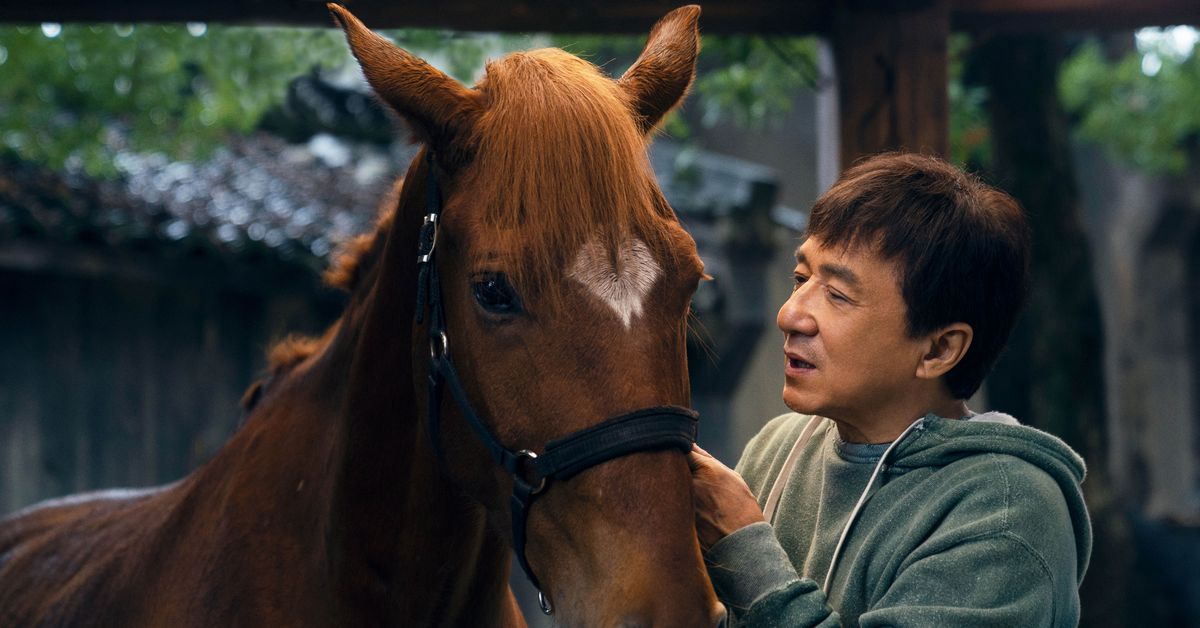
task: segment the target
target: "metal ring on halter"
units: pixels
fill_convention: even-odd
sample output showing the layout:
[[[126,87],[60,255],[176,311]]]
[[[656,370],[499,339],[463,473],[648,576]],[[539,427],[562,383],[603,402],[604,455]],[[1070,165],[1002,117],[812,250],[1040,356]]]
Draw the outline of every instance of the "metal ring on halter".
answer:
[[[545,489],[546,481],[546,477],[538,475],[538,482],[536,486],[530,486],[529,496],[537,495]],[[515,454],[517,458],[526,458],[530,463],[534,463],[538,457],[536,453],[528,449],[524,449],[519,451]],[[521,475],[518,468],[514,473],[514,478],[529,485]]]
[[[435,335],[430,336],[430,349],[431,357],[435,360],[447,354],[448,350],[448,339],[444,330]]]
[[[546,615],[551,615],[553,612],[553,608],[548,598],[544,593],[539,590],[538,593],[538,600],[541,611]]]

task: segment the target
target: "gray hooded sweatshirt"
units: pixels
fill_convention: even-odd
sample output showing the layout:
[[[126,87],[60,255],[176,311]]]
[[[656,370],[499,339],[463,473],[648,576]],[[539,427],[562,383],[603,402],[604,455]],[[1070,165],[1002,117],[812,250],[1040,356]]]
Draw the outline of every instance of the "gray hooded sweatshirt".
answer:
[[[1083,460],[1062,441],[999,413],[984,413],[961,421],[928,416],[916,421],[894,444],[862,445],[841,442],[832,421],[791,413],[772,420],[748,445],[737,468],[764,507],[775,487],[770,522],[747,526],[718,541],[704,556],[718,597],[728,606],[733,626],[1075,626],[1079,618],[1078,590],[1091,550],[1091,528],[1079,485],[1084,476]],[[790,456],[794,464],[784,478],[779,477]]]

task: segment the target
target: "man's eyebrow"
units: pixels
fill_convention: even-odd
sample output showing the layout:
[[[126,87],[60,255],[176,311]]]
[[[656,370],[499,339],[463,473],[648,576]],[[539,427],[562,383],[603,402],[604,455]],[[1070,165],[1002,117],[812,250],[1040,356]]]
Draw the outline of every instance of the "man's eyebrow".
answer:
[[[857,275],[848,267],[840,264],[828,263],[823,263],[817,268],[821,273],[841,280],[852,287],[857,287],[861,286],[861,281]],[[798,248],[795,253],[797,264],[809,264],[806,254]]]
[[[820,265],[819,269],[821,273],[827,275],[840,279],[852,287],[858,287],[862,284],[858,277],[849,267],[838,264],[825,263]]]

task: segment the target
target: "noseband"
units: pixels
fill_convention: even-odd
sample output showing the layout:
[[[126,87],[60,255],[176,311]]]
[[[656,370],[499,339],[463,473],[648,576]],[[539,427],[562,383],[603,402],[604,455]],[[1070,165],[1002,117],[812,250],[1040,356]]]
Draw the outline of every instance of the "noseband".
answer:
[[[430,345],[428,427],[436,455],[441,462],[440,431],[441,406],[444,386],[448,388],[469,425],[497,464],[513,477],[513,491],[510,499],[513,549],[524,572],[539,592],[539,602],[544,613],[550,614],[552,609],[526,559],[526,524],[529,510],[535,498],[546,491],[552,481],[565,481],[583,471],[609,460],[637,452],[666,449],[690,450],[695,440],[698,416],[693,410],[671,405],[645,408],[607,419],[600,423],[548,442],[540,455],[529,449],[512,450],[501,443],[473,409],[450,357],[445,315],[437,266],[434,260],[441,209],[441,200],[432,152],[427,152],[428,184],[427,212],[419,236],[418,265],[419,269],[416,323],[423,324],[427,305],[429,313],[428,329]]]

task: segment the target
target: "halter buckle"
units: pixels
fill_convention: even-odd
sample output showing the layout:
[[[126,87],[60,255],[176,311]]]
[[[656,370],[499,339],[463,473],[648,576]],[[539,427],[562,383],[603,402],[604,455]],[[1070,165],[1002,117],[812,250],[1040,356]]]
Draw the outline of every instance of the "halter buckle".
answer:
[[[536,475],[537,479],[536,485],[527,481],[522,475],[521,460],[523,458],[529,461],[532,465],[538,457],[536,453],[528,449],[524,449],[516,452],[517,462],[513,472],[514,481],[519,482],[529,489],[527,495],[532,496],[539,494],[545,489],[546,483],[546,476]]]

